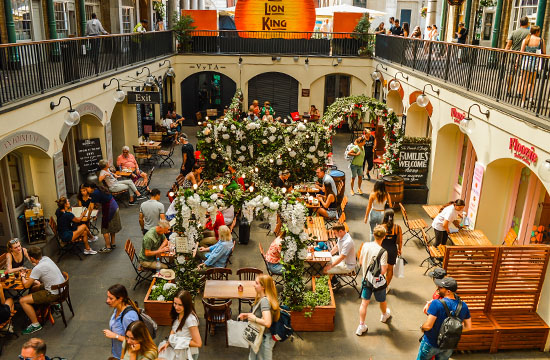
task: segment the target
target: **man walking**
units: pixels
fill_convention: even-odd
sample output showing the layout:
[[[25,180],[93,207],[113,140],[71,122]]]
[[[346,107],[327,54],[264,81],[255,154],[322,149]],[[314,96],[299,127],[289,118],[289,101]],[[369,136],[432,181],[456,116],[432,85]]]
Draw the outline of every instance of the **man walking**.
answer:
[[[183,144],[181,149],[182,153],[182,165],[180,171],[180,173],[184,176],[191,172],[195,163],[195,156],[194,152],[193,145],[188,142],[188,136],[184,133],[180,133],[180,142]]]
[[[458,316],[462,321],[463,327],[462,332],[467,331],[471,329],[471,318],[469,310],[466,304],[459,299],[455,294],[457,290],[457,281],[451,277],[446,277],[442,279],[433,279],[436,285],[441,299],[432,301],[427,312],[428,318],[420,327],[424,334],[419,349],[417,360],[430,360],[434,356],[439,360],[448,360],[452,354],[454,349],[443,349],[438,347],[438,339],[443,322],[448,317],[447,310],[454,316]],[[461,310],[456,314],[460,303]]]
[[[386,235],[385,227],[381,225],[377,225],[373,232],[375,242],[365,242],[361,248],[360,259],[363,270],[363,278],[366,279],[369,266],[375,261],[379,261],[380,267],[380,276],[385,276],[388,266],[387,260],[388,256],[387,251],[383,249],[381,245]],[[386,297],[386,286],[374,289],[364,285],[361,292],[361,303],[359,311],[359,325],[356,331],[356,335],[361,336],[364,332],[368,331],[368,327],[365,323],[368,305],[373,294],[380,307],[381,315],[380,321],[386,323],[391,316],[390,310],[387,306]]]
[[[97,36],[102,34],[106,36],[109,32],[105,31],[101,23],[97,18],[96,14],[92,12],[91,19],[87,21],[86,26],[86,35],[89,36]]]
[[[520,27],[510,33],[507,39],[505,50],[521,51],[522,43],[525,38],[530,34],[529,25],[529,20],[527,16],[520,18]],[[518,62],[514,60],[514,65],[513,70],[510,66],[508,81],[507,92],[509,96],[520,96],[521,90],[521,81],[518,81],[518,86],[517,91],[512,91],[513,82],[516,76],[518,66]]]
[[[142,203],[140,207],[139,221],[143,235],[144,235],[161,220],[165,220],[165,214],[164,205],[160,201],[160,190],[155,188],[150,191],[150,199]]]
[[[24,343],[21,350],[21,354],[18,359],[48,360],[51,359],[46,356],[47,345],[42,339],[36,338],[32,338]]]

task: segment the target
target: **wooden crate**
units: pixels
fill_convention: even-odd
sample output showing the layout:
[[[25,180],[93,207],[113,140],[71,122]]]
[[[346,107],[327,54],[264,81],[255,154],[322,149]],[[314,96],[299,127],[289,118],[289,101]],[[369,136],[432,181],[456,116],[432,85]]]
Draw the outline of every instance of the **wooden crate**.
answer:
[[[334,331],[335,317],[336,308],[333,290],[331,283],[329,280],[329,286],[331,298],[331,305],[316,307],[310,317],[306,317],[305,314],[310,309],[305,309],[299,312],[295,311],[291,311],[291,325],[295,331]],[[312,280],[312,288],[315,289],[315,276]]]
[[[171,326],[173,321],[170,314],[173,306],[173,301],[164,301],[148,300],[150,294],[152,290],[152,286],[156,283],[156,278],[153,279],[144,300],[144,308],[146,313],[153,318],[158,325]]]

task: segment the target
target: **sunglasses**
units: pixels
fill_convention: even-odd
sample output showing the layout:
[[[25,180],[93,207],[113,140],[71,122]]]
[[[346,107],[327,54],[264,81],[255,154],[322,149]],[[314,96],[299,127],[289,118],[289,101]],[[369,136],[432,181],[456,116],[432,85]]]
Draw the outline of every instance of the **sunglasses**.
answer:
[[[19,239],[17,238],[13,238],[15,239],[12,239],[8,242],[11,244],[19,243]]]
[[[31,358],[29,357],[23,357],[22,355],[18,355],[18,359],[21,360],[32,360],[36,359],[41,355],[37,355]]]

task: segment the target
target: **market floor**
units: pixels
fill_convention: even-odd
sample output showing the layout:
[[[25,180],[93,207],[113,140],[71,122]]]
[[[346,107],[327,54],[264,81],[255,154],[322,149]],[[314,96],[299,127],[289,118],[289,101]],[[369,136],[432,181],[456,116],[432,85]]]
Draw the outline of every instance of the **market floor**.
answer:
[[[359,298],[352,288],[344,288],[336,294],[335,332],[300,333],[293,342],[289,341],[276,345],[273,359],[376,359],[416,359],[420,335],[419,327],[426,318],[421,309],[434,292],[434,285],[419,265],[426,256],[424,249],[416,241],[410,241],[402,252],[408,262],[405,278],[393,280],[387,303],[393,315],[386,325],[380,322],[380,311],[377,303],[373,301],[369,307],[367,317],[368,333],[360,337],[355,335],[358,319]],[[70,290],[75,316],[71,317],[67,306],[68,325],[65,329],[61,318],[56,319],[55,325],[46,324],[44,329],[32,335],[43,338],[47,342],[49,356],[60,356],[69,359],[88,360],[107,359],[110,355],[110,341],[103,336],[102,330],[106,328],[112,311],[105,303],[107,288],[116,283],[124,284],[129,290],[131,298],[137,300],[142,307],[147,285],[141,285],[133,292],[135,274],[123,246],[126,239],[131,239],[138,252],[141,247],[141,233],[138,221],[139,206],[121,207],[122,230],[116,237],[117,249],[110,253],[86,257],[83,261],[68,256],[61,260],[60,268],[70,274]],[[351,235],[358,249],[361,243],[368,240],[368,226],[363,221],[368,195],[375,183],[363,181],[363,195],[349,195],[349,179],[345,186],[349,201],[346,213]],[[256,267],[266,271],[258,250],[258,241],[267,249],[272,239],[259,225],[259,220],[252,224],[250,244],[236,246],[231,266],[234,272],[241,267]],[[200,349],[200,359],[244,359],[248,357],[247,350],[238,348],[226,348],[223,329],[219,329],[214,336],[208,336],[208,344]],[[178,147],[175,152],[175,168],[156,168],[151,187],[160,189],[163,203],[168,207],[168,201],[165,194],[177,176],[181,162],[181,154]],[[454,355],[453,359],[547,359],[549,354],[536,351],[505,351],[494,354],[479,352]],[[350,134],[338,134],[335,138],[335,160],[340,169],[344,170],[348,179],[350,174],[343,156]],[[15,359],[20,352],[21,345],[32,336],[20,335],[18,339],[9,341],[4,349],[1,359]],[[419,205],[406,205],[410,217],[422,216],[428,221],[427,216]],[[16,323],[18,334],[27,323],[24,314],[20,308]],[[160,342],[169,332],[169,327],[159,327],[156,343]],[[194,133],[197,128],[185,128],[192,144],[196,144]],[[202,320],[203,311],[200,299],[196,299],[197,313]],[[200,321],[200,332],[204,342],[204,321]],[[104,244],[101,238],[93,247],[98,249]],[[233,316],[237,316],[237,303],[233,303]],[[398,222],[403,227],[400,214]]]

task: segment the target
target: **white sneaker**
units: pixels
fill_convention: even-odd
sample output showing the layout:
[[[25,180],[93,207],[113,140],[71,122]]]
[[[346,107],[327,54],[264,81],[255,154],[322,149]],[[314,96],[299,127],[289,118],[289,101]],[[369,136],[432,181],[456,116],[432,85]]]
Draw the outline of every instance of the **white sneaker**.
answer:
[[[96,242],[98,240],[98,236],[94,236],[88,239],[88,241],[89,243],[94,242]]]
[[[92,249],[86,250],[85,248],[84,253],[86,255],[93,255],[97,254],[97,251],[95,251]]]
[[[382,323],[386,323],[389,318],[391,318],[391,315],[390,310],[388,307],[385,314],[381,314],[381,316],[380,320]]]
[[[357,329],[356,331],[356,335],[359,336],[360,336],[364,333],[368,331],[368,326],[365,324],[362,325],[360,324]]]

